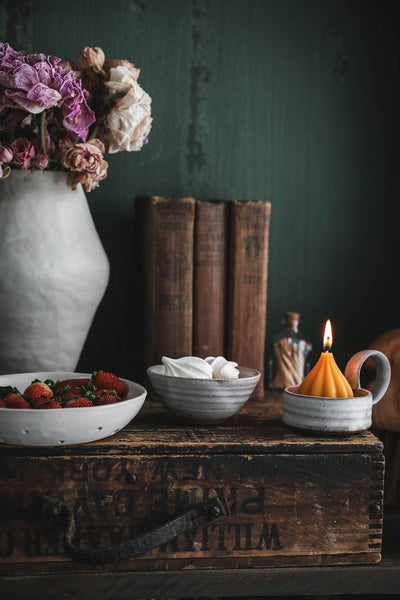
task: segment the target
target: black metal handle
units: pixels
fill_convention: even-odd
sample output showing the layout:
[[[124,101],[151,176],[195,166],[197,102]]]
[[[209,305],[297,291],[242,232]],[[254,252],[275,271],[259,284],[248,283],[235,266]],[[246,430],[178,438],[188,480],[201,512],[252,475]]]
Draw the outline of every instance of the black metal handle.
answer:
[[[184,532],[192,530],[199,526],[204,525],[222,516],[229,514],[230,510],[225,498],[218,497],[196,505],[186,512],[174,518],[154,529],[124,542],[97,549],[83,549],[73,543],[76,526],[73,512],[64,504],[57,499],[46,496],[42,496],[42,514],[47,519],[58,520],[62,514],[67,516],[67,521],[64,540],[67,555],[74,560],[90,564],[104,564],[112,562],[118,562],[142,554],[171,540]]]

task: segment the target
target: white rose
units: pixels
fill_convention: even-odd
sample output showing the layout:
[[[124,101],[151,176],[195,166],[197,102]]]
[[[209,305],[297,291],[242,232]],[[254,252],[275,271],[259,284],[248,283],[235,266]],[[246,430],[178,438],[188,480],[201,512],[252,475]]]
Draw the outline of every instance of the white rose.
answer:
[[[109,69],[109,80],[105,84],[111,93],[116,92],[128,92],[130,88],[137,84],[137,79],[139,75],[140,71],[139,69],[129,69],[123,66],[118,66]]]
[[[132,151],[140,150],[150,131],[152,122],[151,113],[151,98],[141,87],[128,69],[121,66],[110,69],[110,79],[106,84],[111,92],[126,94],[117,101],[106,118],[104,135],[108,153],[115,153],[123,150]]]

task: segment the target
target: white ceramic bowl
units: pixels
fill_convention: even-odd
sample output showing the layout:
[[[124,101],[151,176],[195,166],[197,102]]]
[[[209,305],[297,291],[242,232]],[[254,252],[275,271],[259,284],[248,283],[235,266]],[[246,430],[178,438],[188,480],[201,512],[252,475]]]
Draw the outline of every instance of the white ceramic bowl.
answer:
[[[235,414],[248,400],[260,378],[260,373],[254,369],[239,367],[239,379],[199,379],[170,376],[164,374],[165,367],[161,364],[149,367],[147,371],[152,387],[163,404],[176,416],[191,424],[212,424],[221,423]]]
[[[127,390],[126,399],[114,404],[89,407],[54,409],[22,409],[0,408],[0,443],[30,446],[43,446],[66,445],[85,443],[101,439],[112,435],[124,427],[137,415],[145,400],[147,392],[143,386],[122,378]],[[83,373],[59,372],[41,372],[0,375],[0,386],[12,385],[18,388],[21,393],[35,379],[43,380],[50,379],[55,381],[65,379],[91,377],[91,374]]]

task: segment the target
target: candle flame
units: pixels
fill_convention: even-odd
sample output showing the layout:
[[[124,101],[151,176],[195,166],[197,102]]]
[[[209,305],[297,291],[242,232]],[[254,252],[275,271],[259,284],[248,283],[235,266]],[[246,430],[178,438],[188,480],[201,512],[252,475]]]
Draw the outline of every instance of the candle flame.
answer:
[[[328,319],[326,322],[324,333],[323,343],[324,351],[330,351],[330,350],[332,346],[332,332],[331,321]]]

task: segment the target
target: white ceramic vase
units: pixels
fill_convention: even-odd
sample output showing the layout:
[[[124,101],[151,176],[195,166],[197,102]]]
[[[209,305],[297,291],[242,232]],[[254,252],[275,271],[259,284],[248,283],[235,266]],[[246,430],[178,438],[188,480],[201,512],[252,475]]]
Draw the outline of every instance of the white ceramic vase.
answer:
[[[67,173],[62,172],[13,170],[8,178],[0,182],[0,373],[13,373],[41,371],[75,370],[95,313],[107,287],[109,276],[109,263],[93,222],[84,190],[80,184],[74,192],[67,184]]]

